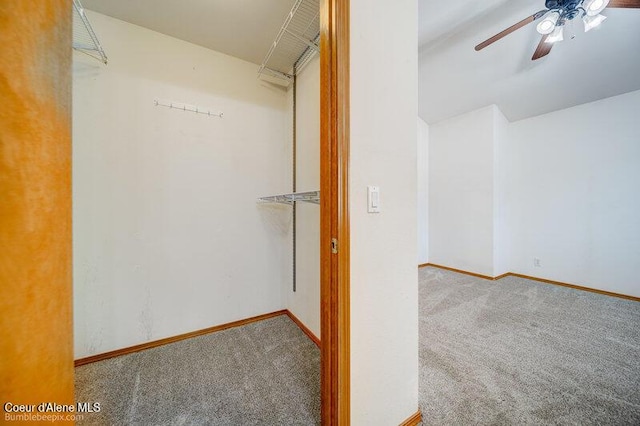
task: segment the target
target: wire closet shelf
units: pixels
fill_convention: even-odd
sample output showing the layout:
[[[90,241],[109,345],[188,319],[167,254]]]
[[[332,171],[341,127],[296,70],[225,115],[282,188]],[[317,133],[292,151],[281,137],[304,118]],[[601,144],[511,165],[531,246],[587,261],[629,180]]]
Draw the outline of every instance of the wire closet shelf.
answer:
[[[275,78],[288,85],[292,80],[294,73],[300,72],[319,50],[319,0],[296,0],[286,19],[258,70],[259,77]]]
[[[84,53],[100,61],[105,64],[108,62],[107,57],[86,15],[83,7],[79,0],[73,0],[73,40],[72,45],[73,49]]]
[[[304,192],[284,194],[272,196],[263,197],[259,198],[259,201],[269,203],[278,203],[291,205],[295,202],[306,202],[316,204],[320,204],[320,191],[310,191],[308,192]]]

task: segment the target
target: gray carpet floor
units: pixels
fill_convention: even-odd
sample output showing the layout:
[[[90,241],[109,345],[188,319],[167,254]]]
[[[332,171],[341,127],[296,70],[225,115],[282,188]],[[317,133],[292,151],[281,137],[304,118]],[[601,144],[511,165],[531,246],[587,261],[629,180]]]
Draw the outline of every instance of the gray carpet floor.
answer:
[[[490,281],[430,267],[420,268],[420,402],[424,425],[640,425],[640,303],[513,277]]]
[[[83,366],[76,368],[76,401],[101,403],[100,413],[86,414],[80,425],[313,425],[320,424],[320,353],[314,343],[285,315],[266,320]]]
[[[428,267],[420,269],[420,404],[424,425],[640,425],[640,303],[511,277],[494,282]],[[101,402],[101,413],[86,414],[81,424],[118,425],[315,425],[320,423],[320,351],[287,316],[271,319],[76,368],[76,400],[84,402]]]

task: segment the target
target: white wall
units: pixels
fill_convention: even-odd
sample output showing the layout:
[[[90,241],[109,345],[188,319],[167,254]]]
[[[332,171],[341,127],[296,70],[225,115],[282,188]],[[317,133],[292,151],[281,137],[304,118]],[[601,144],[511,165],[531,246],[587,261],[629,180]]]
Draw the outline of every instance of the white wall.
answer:
[[[508,189],[511,244],[511,268],[514,272],[636,296],[640,296],[640,284],[637,277],[640,260],[640,122],[637,115],[640,110],[640,90],[622,95],[512,123],[509,130]],[[533,258],[540,259],[540,267],[533,267]]]
[[[296,223],[296,272],[296,292],[292,291],[291,278],[287,282],[287,308],[320,339],[320,209],[318,205],[301,202],[297,204]],[[296,126],[297,136],[296,144],[297,148],[297,192],[320,190],[320,61],[318,55],[297,76]],[[292,102],[292,88],[288,92],[288,103]],[[292,107],[290,103],[288,115],[292,115]],[[289,135],[293,134],[290,128]]]
[[[418,233],[418,264],[425,264],[429,262],[428,247],[429,239],[428,230],[429,212],[428,203],[429,199],[428,186],[428,157],[429,135],[429,125],[418,117],[417,122],[417,203],[417,209],[418,223],[417,227]]]
[[[509,225],[511,222],[509,216],[507,192],[510,178],[508,174],[509,160],[508,156],[509,142],[508,134],[509,126],[509,122],[497,106],[493,106],[494,113],[493,118],[494,143],[493,148],[494,157],[493,186],[494,197],[493,198],[493,238],[494,242],[493,261],[493,276],[498,276],[510,272],[509,268],[511,247],[510,242],[510,229]]]
[[[497,108],[492,106],[481,109],[430,125],[429,134],[429,262],[436,264],[492,276],[494,267],[494,121]]]
[[[257,197],[286,191],[291,186],[285,92],[258,81],[255,65],[101,15],[87,12],[109,58],[107,67],[81,54],[75,54],[73,86],[74,283],[75,358],[84,357],[285,308],[283,283],[290,270],[283,267],[286,262],[290,216],[284,208],[256,204]],[[222,119],[154,106],[154,98],[176,101],[225,112]]]
[[[417,4],[414,0],[386,1],[353,0],[350,4],[350,83],[351,87],[350,132],[350,153],[351,303],[351,425],[397,425],[418,411],[418,349],[417,226],[416,120],[417,114]],[[380,187],[381,213],[367,214],[367,185],[376,185]]]
[[[497,107],[488,107],[429,126],[429,210],[429,262],[492,276],[512,272],[635,296],[640,294],[635,268],[640,262],[640,202],[637,191],[640,177],[640,123],[636,118],[640,103],[640,90],[622,95],[512,123],[508,122]],[[541,266],[534,266],[534,259],[539,259]]]

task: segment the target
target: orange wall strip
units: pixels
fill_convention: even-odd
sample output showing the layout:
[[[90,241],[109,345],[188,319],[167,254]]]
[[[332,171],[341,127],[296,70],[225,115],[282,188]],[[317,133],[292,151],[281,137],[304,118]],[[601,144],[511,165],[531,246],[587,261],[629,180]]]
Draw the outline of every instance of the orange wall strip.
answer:
[[[3,0],[0,4],[0,290],[0,399],[2,420],[12,422],[6,415],[26,414],[15,411],[15,406],[43,403],[74,404],[74,386],[72,320],[71,143],[71,0]],[[38,419],[19,418],[27,423]]]

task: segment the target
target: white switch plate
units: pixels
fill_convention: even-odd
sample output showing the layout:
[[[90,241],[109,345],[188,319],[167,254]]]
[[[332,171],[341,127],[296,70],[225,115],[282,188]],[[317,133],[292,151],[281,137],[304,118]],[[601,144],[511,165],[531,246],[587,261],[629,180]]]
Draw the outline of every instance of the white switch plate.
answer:
[[[368,213],[380,213],[380,194],[378,186],[368,186],[367,197],[367,201]]]

